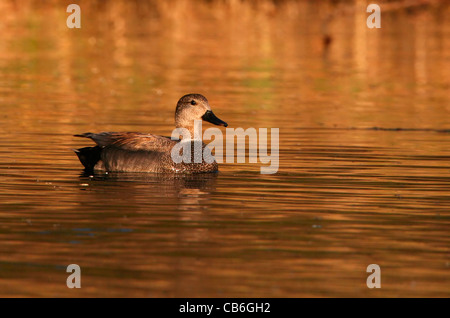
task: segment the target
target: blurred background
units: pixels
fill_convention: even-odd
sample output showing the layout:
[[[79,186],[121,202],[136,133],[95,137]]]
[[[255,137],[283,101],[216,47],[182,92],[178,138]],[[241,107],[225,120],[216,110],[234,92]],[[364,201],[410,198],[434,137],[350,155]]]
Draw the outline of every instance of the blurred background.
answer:
[[[381,29],[369,29],[366,24],[368,1],[245,0],[91,1],[25,1],[0,0],[0,296],[231,297],[376,296],[449,296],[450,119],[450,3],[444,0],[376,1],[381,8]],[[259,175],[260,164],[221,164],[219,175],[204,177],[110,176],[83,176],[80,162],[70,149],[92,144],[71,136],[75,133],[109,131],[137,131],[165,135],[172,133],[175,104],[185,93],[205,94],[217,116],[233,127],[280,128],[280,170],[275,176]],[[74,262],[82,267],[82,289],[70,291],[65,284],[65,267]],[[367,289],[365,268],[375,262],[382,270],[382,289]],[[68,29],[66,7],[73,2],[81,7],[81,29]]]

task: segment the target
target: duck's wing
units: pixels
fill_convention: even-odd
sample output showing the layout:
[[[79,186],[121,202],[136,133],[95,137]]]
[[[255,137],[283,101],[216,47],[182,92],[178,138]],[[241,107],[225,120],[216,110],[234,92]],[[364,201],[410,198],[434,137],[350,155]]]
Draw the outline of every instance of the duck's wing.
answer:
[[[123,133],[119,132],[104,132],[100,133],[86,133],[74,136],[89,138],[93,140],[101,149],[101,159],[94,168],[103,170],[112,171],[145,172],[159,172],[171,169],[170,153],[172,148],[178,141],[167,137],[147,134],[128,132]]]
[[[165,151],[172,148],[175,143],[180,140],[173,140],[169,137],[160,136],[151,134],[147,134],[131,132],[102,132],[100,133],[86,133],[74,135],[74,136],[79,137],[90,138],[99,146],[103,148],[108,147],[129,151]]]

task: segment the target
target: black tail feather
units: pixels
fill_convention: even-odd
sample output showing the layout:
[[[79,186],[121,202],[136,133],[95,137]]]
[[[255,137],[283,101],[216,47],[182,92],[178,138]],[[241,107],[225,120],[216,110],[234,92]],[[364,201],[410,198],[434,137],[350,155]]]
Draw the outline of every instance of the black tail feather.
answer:
[[[95,166],[101,159],[101,154],[102,148],[98,146],[93,146],[95,147],[86,147],[74,150],[78,157],[81,163],[82,163],[86,170],[91,171],[93,171]]]

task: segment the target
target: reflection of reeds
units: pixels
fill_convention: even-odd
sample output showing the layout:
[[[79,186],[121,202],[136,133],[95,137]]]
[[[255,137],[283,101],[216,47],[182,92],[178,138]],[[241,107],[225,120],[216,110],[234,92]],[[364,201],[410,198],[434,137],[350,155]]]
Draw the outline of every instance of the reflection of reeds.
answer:
[[[218,108],[235,104],[247,110],[262,106],[274,110],[287,99],[290,105],[312,101],[336,101],[332,94],[339,94],[341,103],[348,104],[356,95],[366,107],[380,107],[372,101],[379,96],[414,94],[426,99],[431,88],[434,96],[443,100],[441,107],[448,112],[449,62],[450,40],[448,36],[449,24],[445,17],[450,10],[445,1],[379,1],[382,8],[382,30],[369,30],[366,26],[365,0],[352,2],[342,1],[188,1],[79,1],[82,11],[82,29],[70,31],[65,24],[67,14],[64,10],[70,1],[6,1],[0,2],[0,88],[6,101],[15,102],[17,86],[21,87],[21,95],[28,104],[21,116],[33,122],[35,106],[31,101],[42,104],[50,102],[60,103],[65,115],[59,121],[72,122],[81,116],[93,117],[106,115],[114,117],[115,107],[128,108],[132,116],[134,111],[145,111],[150,100],[158,100],[153,107],[166,108],[186,92],[199,91],[215,101]],[[344,107],[332,113],[319,116],[335,116],[335,122],[345,123],[348,110]],[[303,113],[304,120],[317,115],[318,109]],[[263,120],[257,111],[253,120]],[[219,97],[227,93],[226,103]],[[428,112],[426,116],[440,116]]]

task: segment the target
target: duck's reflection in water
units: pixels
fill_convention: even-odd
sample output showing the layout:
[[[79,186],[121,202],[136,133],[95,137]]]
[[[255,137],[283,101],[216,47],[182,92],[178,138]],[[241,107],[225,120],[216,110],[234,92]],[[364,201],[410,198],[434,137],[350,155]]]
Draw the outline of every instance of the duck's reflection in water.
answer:
[[[124,212],[143,211],[149,212],[149,207],[154,207],[155,211],[168,211],[172,210],[195,211],[203,210],[204,204],[208,201],[210,193],[215,190],[216,181],[218,173],[182,174],[127,173],[120,172],[108,173],[88,173],[84,172],[80,176],[82,190],[90,193],[87,197],[84,192],[82,203],[88,200],[98,206],[102,205],[106,209],[110,207],[122,208]],[[128,204],[123,205],[124,201]]]

